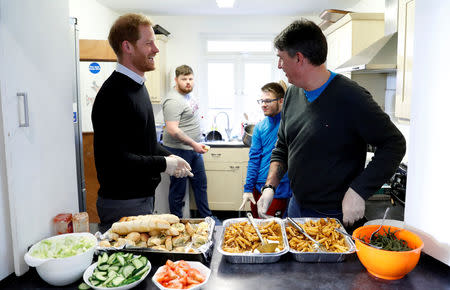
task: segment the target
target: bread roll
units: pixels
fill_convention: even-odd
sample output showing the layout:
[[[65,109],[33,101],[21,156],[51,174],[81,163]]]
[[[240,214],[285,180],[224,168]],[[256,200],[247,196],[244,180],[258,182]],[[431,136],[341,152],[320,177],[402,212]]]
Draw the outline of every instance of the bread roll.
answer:
[[[154,230],[165,230],[170,228],[170,224],[167,220],[161,219],[156,216],[149,215],[149,216],[144,217],[134,220],[121,222],[117,222],[112,225],[111,231],[116,233],[120,235],[125,235],[131,232],[148,232]]]
[[[159,215],[155,215],[157,216],[161,219],[165,220],[171,224],[175,223],[179,223],[180,222],[180,218],[179,220],[178,216],[171,214],[161,214]]]

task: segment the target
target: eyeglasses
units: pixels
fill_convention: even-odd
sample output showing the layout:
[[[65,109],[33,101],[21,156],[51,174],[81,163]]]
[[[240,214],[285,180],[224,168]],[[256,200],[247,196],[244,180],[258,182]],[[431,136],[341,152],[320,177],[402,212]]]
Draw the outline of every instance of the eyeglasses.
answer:
[[[267,104],[269,104],[275,101],[280,100],[278,98],[276,99],[259,99],[258,98],[257,103],[261,105],[262,103]]]

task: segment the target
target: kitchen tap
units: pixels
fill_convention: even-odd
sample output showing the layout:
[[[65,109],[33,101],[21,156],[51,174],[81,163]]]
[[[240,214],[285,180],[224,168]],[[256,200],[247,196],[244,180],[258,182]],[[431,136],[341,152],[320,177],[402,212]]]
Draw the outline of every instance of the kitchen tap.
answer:
[[[225,128],[225,131],[227,135],[228,139],[228,141],[230,140],[231,130],[229,122],[229,115],[224,111],[220,111],[222,112],[217,113],[214,118],[214,123],[216,126],[216,120],[218,115],[223,114],[225,114],[227,118],[227,128]]]

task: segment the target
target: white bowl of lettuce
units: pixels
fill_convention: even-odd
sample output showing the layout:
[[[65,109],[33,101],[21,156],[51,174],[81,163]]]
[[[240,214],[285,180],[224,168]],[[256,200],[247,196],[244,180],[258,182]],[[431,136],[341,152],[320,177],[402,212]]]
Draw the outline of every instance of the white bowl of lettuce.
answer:
[[[40,277],[49,284],[56,286],[63,286],[75,282],[82,276],[85,269],[92,263],[94,251],[97,244],[97,240],[95,236],[89,233],[74,233],[55,236],[42,240],[31,247],[24,257],[26,263],[30,266],[35,267]]]

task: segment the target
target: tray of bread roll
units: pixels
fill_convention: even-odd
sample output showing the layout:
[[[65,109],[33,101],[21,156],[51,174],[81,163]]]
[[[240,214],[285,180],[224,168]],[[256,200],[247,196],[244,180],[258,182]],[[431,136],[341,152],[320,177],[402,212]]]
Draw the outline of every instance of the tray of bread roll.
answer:
[[[115,252],[113,251],[129,252],[148,256],[150,258],[160,258],[163,263],[168,259],[177,260],[183,259],[188,260],[197,260],[203,262],[208,262],[211,256],[213,247],[213,234],[215,221],[209,217],[193,219],[180,219],[176,216],[171,214],[156,214],[152,215],[145,215],[125,217],[114,223],[108,231],[103,234],[97,234],[99,240],[98,249],[100,251]]]

